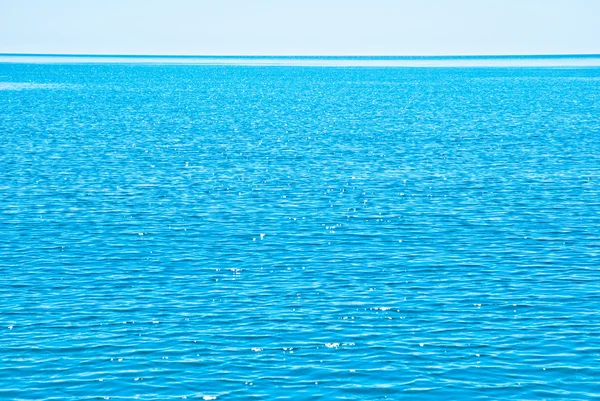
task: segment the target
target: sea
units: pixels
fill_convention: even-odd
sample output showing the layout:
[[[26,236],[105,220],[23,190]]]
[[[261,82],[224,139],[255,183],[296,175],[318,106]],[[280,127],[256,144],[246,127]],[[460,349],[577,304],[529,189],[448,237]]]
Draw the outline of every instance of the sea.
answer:
[[[434,57],[164,57],[0,55],[0,399],[10,400],[591,400],[600,396],[600,56]]]

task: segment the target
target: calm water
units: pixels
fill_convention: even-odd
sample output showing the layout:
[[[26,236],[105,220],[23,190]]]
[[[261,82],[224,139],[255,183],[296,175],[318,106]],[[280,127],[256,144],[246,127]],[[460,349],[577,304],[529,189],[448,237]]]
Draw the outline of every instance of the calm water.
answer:
[[[600,68],[340,68],[139,64],[49,64],[1,63],[0,72],[0,398],[32,400],[133,399],[364,399],[592,399],[600,394]]]

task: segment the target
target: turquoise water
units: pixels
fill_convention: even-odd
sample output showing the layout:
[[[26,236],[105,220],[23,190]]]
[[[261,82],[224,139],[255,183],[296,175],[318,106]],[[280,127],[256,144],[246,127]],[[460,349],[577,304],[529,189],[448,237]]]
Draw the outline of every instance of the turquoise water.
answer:
[[[3,62],[0,71],[0,398],[30,400],[161,399],[550,399],[581,400],[599,397],[600,367],[600,68],[462,68],[394,68],[277,66]]]

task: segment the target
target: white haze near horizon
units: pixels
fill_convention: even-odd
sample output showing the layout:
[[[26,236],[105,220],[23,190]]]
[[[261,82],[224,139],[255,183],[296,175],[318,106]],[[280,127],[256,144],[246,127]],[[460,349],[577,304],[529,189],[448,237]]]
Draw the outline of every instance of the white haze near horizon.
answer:
[[[600,25],[596,22],[600,12],[600,0],[415,0],[411,1],[399,0],[253,0],[162,0],[0,0],[0,53],[122,54],[205,55],[439,55],[600,54]]]

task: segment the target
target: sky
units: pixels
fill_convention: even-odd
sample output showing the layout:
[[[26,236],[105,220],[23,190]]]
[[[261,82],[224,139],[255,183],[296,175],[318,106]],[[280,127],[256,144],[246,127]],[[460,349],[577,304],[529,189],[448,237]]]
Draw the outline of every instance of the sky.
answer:
[[[297,0],[0,0],[0,53],[101,54],[218,55],[499,55],[524,54],[600,54],[600,0]]]

